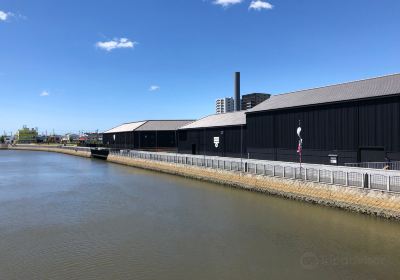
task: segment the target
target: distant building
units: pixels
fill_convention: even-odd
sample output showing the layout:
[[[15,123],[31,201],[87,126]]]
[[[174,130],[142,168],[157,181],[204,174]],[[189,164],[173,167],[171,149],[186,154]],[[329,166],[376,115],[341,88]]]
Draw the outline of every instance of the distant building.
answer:
[[[4,135],[4,143],[7,144],[12,144],[14,140],[14,137],[12,136]]]
[[[50,143],[61,143],[62,136],[60,135],[54,135],[56,134],[47,136],[47,142]]]
[[[103,141],[103,135],[102,133],[94,132],[88,132],[81,134],[76,140],[79,146],[93,146],[102,145]]]
[[[226,113],[229,112],[233,112],[234,110],[234,99],[231,97],[227,97],[223,98],[220,98],[216,100],[216,114]]]
[[[68,133],[63,136],[62,135],[61,141],[63,144],[74,143],[78,143],[79,141],[79,136],[78,134]]]
[[[123,124],[106,131],[103,134],[103,144],[107,147],[114,149],[130,149],[145,150],[168,151],[176,151],[178,139],[177,138],[177,129],[194,121],[192,120],[146,120],[142,121],[139,121]]]
[[[19,143],[36,143],[38,134],[37,129],[31,128],[33,129],[30,129],[25,126],[23,126],[23,128],[18,130],[16,134],[16,141]]]
[[[47,139],[49,138],[45,135],[39,135],[35,138],[37,139],[37,143],[45,143],[49,141]]]
[[[243,95],[241,101],[241,110],[247,110],[252,108],[264,101],[270,98],[270,94],[260,93],[250,93],[252,94]]]
[[[95,132],[91,132],[93,133],[86,133],[87,137],[88,144],[96,144],[94,145],[102,144],[103,138],[103,134],[101,133]]]

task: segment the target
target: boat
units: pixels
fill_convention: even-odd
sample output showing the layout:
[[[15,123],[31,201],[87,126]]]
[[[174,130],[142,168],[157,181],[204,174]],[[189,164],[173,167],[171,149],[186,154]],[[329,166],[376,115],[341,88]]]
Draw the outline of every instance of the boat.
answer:
[[[94,158],[106,160],[109,154],[109,149],[101,148],[91,148],[91,157]]]

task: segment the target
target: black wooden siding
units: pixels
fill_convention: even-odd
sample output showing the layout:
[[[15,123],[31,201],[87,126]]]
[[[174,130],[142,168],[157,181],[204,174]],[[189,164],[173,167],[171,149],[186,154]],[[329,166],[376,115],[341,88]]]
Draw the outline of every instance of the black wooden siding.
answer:
[[[296,131],[299,119],[301,121],[303,144],[303,161],[313,163],[329,163],[329,154],[339,154],[339,163],[378,160],[383,161],[386,151],[392,160],[400,160],[400,96],[386,98],[317,106],[273,111],[256,112],[247,114],[247,137],[248,141],[247,151],[251,158],[288,161],[298,161],[296,150],[298,142]],[[369,151],[375,149],[380,151],[375,158],[369,158]]]
[[[103,134],[103,142],[104,146],[115,149],[161,149],[172,150],[177,148],[177,144],[176,138],[177,136],[176,131],[137,131],[133,132],[129,132],[107,133]],[[115,135],[115,140],[114,142],[113,135]]]
[[[227,127],[206,128],[190,129],[178,130],[178,149],[179,153],[198,154],[203,155],[218,156],[235,157],[246,156],[246,126],[229,126]],[[220,137],[220,143],[216,149],[214,142],[214,137]]]

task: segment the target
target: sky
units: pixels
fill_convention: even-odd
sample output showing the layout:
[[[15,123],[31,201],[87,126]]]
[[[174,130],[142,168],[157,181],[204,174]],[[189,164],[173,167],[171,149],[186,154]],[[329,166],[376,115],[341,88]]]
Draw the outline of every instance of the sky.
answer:
[[[14,132],[23,125],[38,127],[40,132],[52,132],[61,133],[98,130],[102,131],[126,122],[150,119],[195,119],[215,112],[215,98],[233,96],[233,75],[236,70],[241,72],[242,93],[261,92],[276,94],[400,72],[400,0],[267,0],[68,0],[0,0],[0,132]]]

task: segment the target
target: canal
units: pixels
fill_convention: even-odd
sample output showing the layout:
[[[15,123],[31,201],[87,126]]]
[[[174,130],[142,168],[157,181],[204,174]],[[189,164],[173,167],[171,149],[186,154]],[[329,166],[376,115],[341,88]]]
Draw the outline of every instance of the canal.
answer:
[[[0,151],[0,279],[238,279],[400,279],[400,223],[348,212],[226,187],[214,184],[112,164],[106,162],[52,153],[20,151]]]

